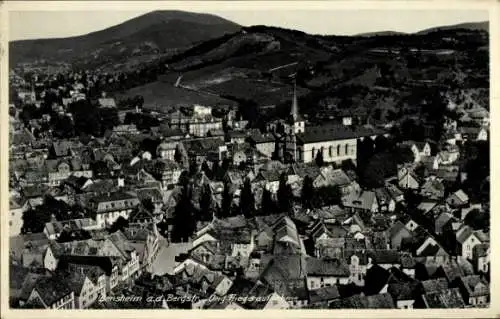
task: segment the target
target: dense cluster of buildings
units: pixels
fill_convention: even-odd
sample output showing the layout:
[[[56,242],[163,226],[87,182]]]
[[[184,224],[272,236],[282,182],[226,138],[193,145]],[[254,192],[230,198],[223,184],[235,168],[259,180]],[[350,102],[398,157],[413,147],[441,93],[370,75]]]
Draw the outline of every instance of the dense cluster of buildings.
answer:
[[[386,179],[380,188],[361,188],[356,170],[340,164],[350,161],[355,167],[360,141],[389,135],[383,129],[355,124],[347,116],[338,123],[310,127],[299,115],[295,96],[289,119],[271,124],[267,133],[245,128],[245,122],[236,120],[234,115],[214,116],[211,107],[195,105],[187,113],[184,109],[161,115],[162,125],[143,132],[133,124],[119,125],[103,137],[94,137],[84,143],[80,138],[58,139],[43,135],[37,138],[20,120],[17,112],[10,117],[10,302],[12,307],[65,309],[82,308],[128,308],[273,309],[308,308],[458,308],[489,305],[490,241],[488,228],[476,229],[465,223],[466,215],[484,211],[486,203],[472,201],[463,189],[447,192],[448,183],[467,178],[459,168],[462,140],[488,140],[487,119],[476,119],[482,126],[468,126],[448,120],[445,142],[436,149],[427,142],[404,141],[413,154],[414,161],[400,166],[396,175]],[[198,221],[196,232],[176,255],[160,256],[162,250],[177,245],[170,240],[170,228],[160,232],[157,225],[171,222],[179,196],[179,183],[191,162],[199,168],[192,178],[193,185],[210,188],[213,204],[220,208],[225,186],[237,207],[244,182],[249,180],[255,199],[255,210],[259,211],[264,190],[275,199],[283,175],[295,198],[300,198],[305,177],[311,178],[314,190],[335,186],[340,190],[341,200],[338,204],[308,209],[296,201],[290,214],[262,212],[252,217],[235,216],[224,218],[211,217],[205,222]],[[66,204],[69,218],[63,218],[47,207],[47,197]],[[27,224],[28,214],[49,214],[42,227]],[[418,194],[421,200],[415,213],[407,208],[407,194]],[[75,84],[71,91],[71,100],[85,99],[84,85]],[[19,90],[19,97],[23,104],[37,103],[37,95]],[[144,148],[143,140],[161,139],[154,151]],[[104,97],[99,100],[101,107],[116,108],[113,98]],[[166,257],[173,266],[165,273],[157,273],[155,265],[167,263]],[[225,167],[221,177],[206,173],[205,168]],[[111,230],[119,220],[127,220],[127,226]],[[74,239],[61,240],[62,234],[70,234]],[[84,238],[77,234],[83,230],[90,235]],[[317,166],[317,157],[322,157],[323,166]],[[43,117],[31,123],[41,125]],[[416,172],[421,167],[425,168],[423,175]]]

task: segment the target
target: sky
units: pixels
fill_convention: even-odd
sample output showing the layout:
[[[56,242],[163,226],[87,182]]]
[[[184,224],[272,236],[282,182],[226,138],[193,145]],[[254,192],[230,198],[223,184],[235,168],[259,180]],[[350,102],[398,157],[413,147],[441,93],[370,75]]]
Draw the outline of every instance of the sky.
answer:
[[[244,26],[255,25],[268,25],[294,29],[314,34],[351,35],[368,32],[383,31],[415,32],[432,27],[449,25],[467,22],[488,21],[488,10],[461,10],[457,9],[443,10],[370,10],[322,10],[318,9],[304,10],[286,8],[278,10],[247,9],[241,10],[223,9],[192,10],[198,12],[215,14]],[[57,38],[81,35],[100,30],[119,24],[127,20],[146,13],[152,10],[142,11],[107,11],[9,11],[9,40],[15,40],[45,38]]]

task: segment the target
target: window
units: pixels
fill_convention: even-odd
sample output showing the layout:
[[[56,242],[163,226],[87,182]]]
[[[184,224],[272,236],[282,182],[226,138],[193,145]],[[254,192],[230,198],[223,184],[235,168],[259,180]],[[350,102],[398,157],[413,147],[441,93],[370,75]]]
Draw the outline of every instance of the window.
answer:
[[[330,146],[329,149],[329,157],[332,157],[333,155],[333,146]]]
[[[341,146],[339,145],[337,145],[337,156],[340,156],[340,152]]]
[[[312,151],[312,158],[314,158],[315,154],[315,149],[313,146]]]
[[[347,144],[345,144],[345,155],[348,155],[349,153],[349,145]]]

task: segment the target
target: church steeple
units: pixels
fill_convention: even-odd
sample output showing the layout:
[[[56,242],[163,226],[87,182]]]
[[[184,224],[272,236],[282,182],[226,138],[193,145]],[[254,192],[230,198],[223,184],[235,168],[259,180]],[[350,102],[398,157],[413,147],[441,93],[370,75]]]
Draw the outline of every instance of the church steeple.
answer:
[[[298,118],[298,104],[296,90],[296,79],[294,76],[294,89],[290,115],[290,123],[289,133],[293,163],[297,162],[297,157],[296,136],[296,122]]]
[[[294,125],[298,117],[298,104],[296,90],[296,79],[294,79],[294,90],[292,103],[290,115],[291,117],[291,121]]]

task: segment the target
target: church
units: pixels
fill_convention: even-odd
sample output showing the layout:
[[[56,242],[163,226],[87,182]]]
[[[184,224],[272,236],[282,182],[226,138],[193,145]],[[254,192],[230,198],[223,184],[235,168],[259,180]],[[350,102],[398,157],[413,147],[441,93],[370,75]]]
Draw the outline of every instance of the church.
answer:
[[[323,157],[324,162],[339,164],[346,160],[351,160],[356,164],[357,154],[357,143],[365,138],[370,138],[374,140],[377,136],[383,135],[388,136],[383,130],[371,127],[358,125],[353,125],[351,117],[344,117],[341,124],[334,123],[330,123],[318,126],[306,127],[304,119],[299,116],[296,92],[296,88],[294,88],[294,94],[289,118],[285,126],[285,132],[277,141],[276,146],[282,161],[288,163],[309,163],[315,160],[319,156]]]

